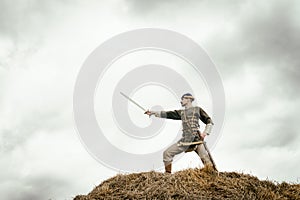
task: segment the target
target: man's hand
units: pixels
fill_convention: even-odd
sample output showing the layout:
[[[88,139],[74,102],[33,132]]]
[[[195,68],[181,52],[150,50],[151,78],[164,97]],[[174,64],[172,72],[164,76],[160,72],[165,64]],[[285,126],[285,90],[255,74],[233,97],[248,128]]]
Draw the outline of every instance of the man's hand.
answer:
[[[149,115],[149,117],[152,115],[156,114],[155,113],[148,110],[143,114],[145,114]]]
[[[204,141],[204,137],[205,138],[207,134],[204,132],[200,134],[201,137]]]

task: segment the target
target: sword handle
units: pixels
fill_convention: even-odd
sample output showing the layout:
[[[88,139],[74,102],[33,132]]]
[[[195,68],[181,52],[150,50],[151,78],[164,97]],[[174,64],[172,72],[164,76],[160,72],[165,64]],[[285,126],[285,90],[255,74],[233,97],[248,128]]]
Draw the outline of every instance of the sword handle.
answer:
[[[151,116],[152,115],[154,114],[150,112],[152,111],[147,110],[144,114],[145,114],[149,115],[149,119]]]

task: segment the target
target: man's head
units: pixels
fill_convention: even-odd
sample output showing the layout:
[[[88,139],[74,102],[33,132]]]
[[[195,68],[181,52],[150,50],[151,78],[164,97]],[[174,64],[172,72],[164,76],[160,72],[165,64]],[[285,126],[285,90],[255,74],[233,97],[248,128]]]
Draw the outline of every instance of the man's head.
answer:
[[[180,102],[183,107],[188,106],[186,105],[191,105],[192,103],[193,100],[194,102],[194,97],[189,93],[185,93],[187,94],[182,95],[181,100],[181,102]]]

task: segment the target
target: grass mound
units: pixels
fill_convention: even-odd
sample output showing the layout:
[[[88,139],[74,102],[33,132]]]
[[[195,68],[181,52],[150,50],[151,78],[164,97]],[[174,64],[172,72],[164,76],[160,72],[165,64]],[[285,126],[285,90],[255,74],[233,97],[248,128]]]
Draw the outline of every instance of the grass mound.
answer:
[[[177,172],[171,175],[152,171],[150,172],[136,173],[125,175],[118,175],[103,182],[92,190],[88,195],[79,195],[74,198],[74,200],[89,200],[112,199],[192,199],[213,200],[234,199],[239,200],[243,199],[248,200],[256,199],[269,200],[300,200],[300,184],[289,184],[285,182],[279,184],[270,181],[260,180],[256,177],[250,175],[233,172],[221,172],[218,174],[213,170],[209,168],[203,168],[201,169],[189,169]]]

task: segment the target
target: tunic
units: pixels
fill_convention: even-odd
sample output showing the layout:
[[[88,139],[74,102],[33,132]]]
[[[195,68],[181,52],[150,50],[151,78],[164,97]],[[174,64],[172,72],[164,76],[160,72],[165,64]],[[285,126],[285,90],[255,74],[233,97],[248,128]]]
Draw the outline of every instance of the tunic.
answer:
[[[199,128],[200,130],[199,119],[204,123],[207,124],[214,124],[209,116],[201,107],[195,106],[196,107],[191,107],[186,109],[170,111],[161,111],[160,113],[160,117],[163,118],[178,120],[182,120],[182,132],[183,130],[182,138],[179,140],[182,142],[189,142],[198,141],[201,139],[199,133],[200,133]]]

